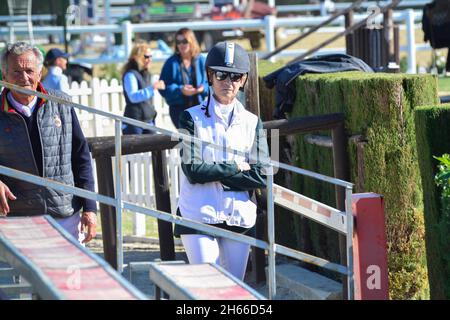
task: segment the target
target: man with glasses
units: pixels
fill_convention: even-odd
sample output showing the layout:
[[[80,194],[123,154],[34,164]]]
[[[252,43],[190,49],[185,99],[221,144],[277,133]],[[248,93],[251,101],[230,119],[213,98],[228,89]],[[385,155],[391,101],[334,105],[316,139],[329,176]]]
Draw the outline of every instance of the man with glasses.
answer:
[[[249,58],[245,50],[237,44],[229,42],[220,42],[210,50],[206,59],[206,66],[210,92],[206,102],[188,109],[181,114],[180,127],[185,133],[205,141],[241,151],[242,154],[218,149],[185,140],[182,145],[182,168],[178,214],[186,218],[250,236],[254,235],[254,228],[256,221],[256,205],[250,200],[253,190],[265,187],[266,178],[263,163],[268,163],[268,153],[267,142],[262,130],[262,122],[257,116],[246,110],[236,97],[238,93],[245,85],[250,67]],[[207,262],[219,264],[240,280],[244,278],[249,253],[249,245],[222,237],[218,237],[189,228],[176,225],[175,235],[180,236],[186,251],[190,263],[203,263]]]

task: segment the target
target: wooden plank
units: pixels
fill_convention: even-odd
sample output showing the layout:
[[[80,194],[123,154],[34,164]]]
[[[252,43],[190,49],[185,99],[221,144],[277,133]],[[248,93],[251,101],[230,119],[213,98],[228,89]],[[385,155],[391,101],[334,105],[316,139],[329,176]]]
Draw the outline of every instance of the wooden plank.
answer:
[[[241,281],[237,279],[223,269],[216,265],[211,263],[195,264],[169,263],[150,263],[150,269],[149,274],[150,280],[154,282],[157,287],[168,293],[171,299],[180,300],[178,299],[201,300],[256,300],[265,298]]]
[[[275,184],[274,187],[274,199],[275,203],[315,221],[341,233],[346,234],[346,217],[344,213],[334,208],[325,205],[317,201],[283,187]]]
[[[38,216],[34,217],[28,217],[0,219],[0,253],[10,265],[25,277],[42,299],[134,299],[145,297],[133,287],[126,282],[109,266],[97,256],[91,253],[65,232],[55,220],[48,216]],[[29,284],[4,286],[0,289],[11,290],[19,290]],[[57,247],[48,248],[57,242]],[[26,227],[19,232],[21,225]]]

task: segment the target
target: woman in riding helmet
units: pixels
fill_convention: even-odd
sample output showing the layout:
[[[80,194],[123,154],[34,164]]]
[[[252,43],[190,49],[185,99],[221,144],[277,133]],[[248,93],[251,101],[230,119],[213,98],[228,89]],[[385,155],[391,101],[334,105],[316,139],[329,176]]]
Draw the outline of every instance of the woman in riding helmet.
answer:
[[[253,190],[265,187],[265,165],[268,161],[268,153],[267,142],[262,130],[262,122],[257,116],[246,110],[236,96],[246,83],[250,66],[247,52],[237,44],[229,42],[220,42],[209,51],[206,60],[206,69],[210,90],[207,101],[186,110],[180,115],[180,130],[206,142],[225,146],[240,151],[239,153],[216,149],[206,144],[201,145],[188,141],[183,141],[182,156],[182,168],[178,214],[183,217],[235,232],[252,236],[256,220],[256,205],[250,200]],[[239,279],[244,278],[249,253],[249,245],[222,237],[218,237],[189,228],[177,225],[175,229],[175,235],[180,236],[190,263],[214,263],[219,264]]]

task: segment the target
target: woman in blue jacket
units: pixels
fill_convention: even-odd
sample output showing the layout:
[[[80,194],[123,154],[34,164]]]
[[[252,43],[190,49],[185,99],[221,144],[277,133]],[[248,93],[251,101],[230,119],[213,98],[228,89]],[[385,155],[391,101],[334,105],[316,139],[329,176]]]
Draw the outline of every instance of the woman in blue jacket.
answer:
[[[187,28],[182,28],[175,33],[175,52],[164,64],[160,77],[166,85],[166,90],[160,90],[160,94],[164,97],[169,106],[170,116],[172,121],[177,129],[179,126],[179,117],[181,113],[189,107],[197,105],[201,103],[207,95],[208,85],[205,69],[205,59],[200,53],[200,48],[193,31]]]

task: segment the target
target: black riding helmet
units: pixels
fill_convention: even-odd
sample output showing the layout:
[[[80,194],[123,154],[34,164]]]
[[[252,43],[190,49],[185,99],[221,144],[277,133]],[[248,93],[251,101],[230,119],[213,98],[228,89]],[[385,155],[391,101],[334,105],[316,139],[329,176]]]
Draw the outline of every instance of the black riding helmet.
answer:
[[[207,73],[208,82],[211,87],[212,82],[209,76],[208,68],[215,71],[220,71],[236,73],[247,74],[250,70],[250,63],[248,53],[238,44],[231,42],[218,42],[208,53],[206,59],[205,66]],[[210,118],[208,107],[209,107],[211,91],[209,90],[207,105],[204,107],[206,116]],[[239,90],[243,90],[243,86],[242,88]]]

